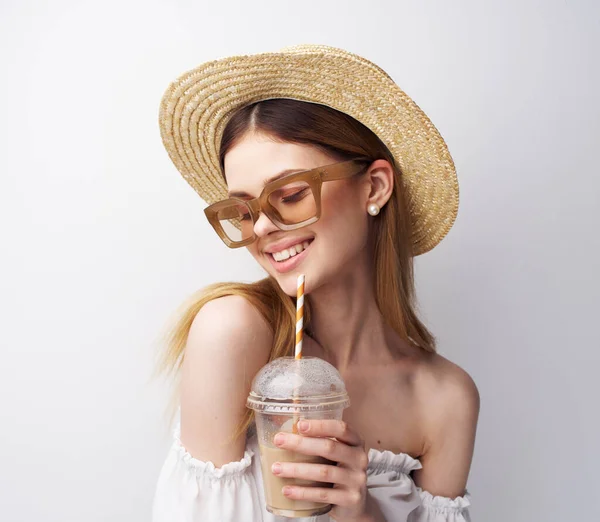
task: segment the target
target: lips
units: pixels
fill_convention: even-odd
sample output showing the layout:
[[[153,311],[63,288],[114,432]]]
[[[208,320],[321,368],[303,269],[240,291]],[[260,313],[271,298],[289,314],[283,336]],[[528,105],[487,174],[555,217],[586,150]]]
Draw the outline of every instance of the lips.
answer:
[[[280,273],[286,273],[296,268],[304,259],[312,248],[313,238],[305,240],[309,243],[307,247],[299,253],[294,256],[282,261],[276,261],[272,252],[265,251],[265,254],[276,271]],[[288,245],[284,242],[278,243],[269,248],[269,250],[274,250],[274,252],[279,252],[287,247],[290,248],[294,245],[299,243],[298,239],[287,241]]]
[[[273,257],[277,262],[281,262],[286,260],[299,254],[306,248],[308,248],[309,244],[307,240],[302,243],[298,243],[291,247],[278,252],[272,252]]]
[[[306,241],[310,242],[315,238],[312,236],[304,236],[306,237],[289,238],[280,240],[269,245],[265,248],[263,250],[264,253],[272,254],[278,252],[288,249],[297,244],[306,242]]]

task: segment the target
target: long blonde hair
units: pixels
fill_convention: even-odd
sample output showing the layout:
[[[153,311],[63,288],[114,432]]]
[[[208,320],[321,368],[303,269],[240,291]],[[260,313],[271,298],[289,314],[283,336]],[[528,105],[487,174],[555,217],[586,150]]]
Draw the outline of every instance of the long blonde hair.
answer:
[[[225,127],[220,149],[221,169],[224,173],[224,156],[249,129],[267,134],[282,142],[308,144],[315,146],[341,161],[365,156],[375,160],[381,158],[388,160],[393,167],[395,174],[394,188],[390,199],[374,220],[373,238],[374,278],[376,302],[386,322],[405,340],[429,352],[435,352],[435,339],[419,319],[415,311],[415,298],[410,214],[402,183],[401,171],[387,148],[372,131],[353,118],[327,106],[289,99],[268,99],[246,106],[236,112]],[[217,283],[198,291],[184,304],[182,312],[166,336],[166,347],[159,364],[159,371],[176,376],[183,362],[186,342],[192,322],[199,311],[210,300],[229,295],[237,295],[246,298],[262,315],[273,330],[274,338],[269,360],[291,354],[295,335],[295,299],[284,293],[274,278],[268,277],[253,283]],[[245,432],[252,421],[252,411],[248,410],[235,436]],[[310,295],[305,300],[305,327],[310,330]]]

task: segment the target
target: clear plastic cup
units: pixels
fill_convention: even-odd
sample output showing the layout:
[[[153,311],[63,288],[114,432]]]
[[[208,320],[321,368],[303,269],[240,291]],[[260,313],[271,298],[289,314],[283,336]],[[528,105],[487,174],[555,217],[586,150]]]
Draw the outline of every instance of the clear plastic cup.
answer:
[[[297,360],[293,357],[283,357],[273,361],[262,368],[253,380],[251,392],[247,400],[247,406],[255,411],[257,433],[260,452],[263,481],[267,510],[276,515],[287,517],[309,517],[327,513],[333,506],[324,503],[289,499],[282,494],[283,486],[290,485],[332,487],[332,483],[325,483],[289,478],[279,478],[271,472],[271,465],[276,462],[302,462],[332,464],[322,457],[305,455],[299,453],[278,448],[273,441],[275,435],[280,432],[293,432],[294,424],[300,419],[342,419],[343,410],[351,404],[343,381],[336,368],[322,359],[315,357],[304,357]]]

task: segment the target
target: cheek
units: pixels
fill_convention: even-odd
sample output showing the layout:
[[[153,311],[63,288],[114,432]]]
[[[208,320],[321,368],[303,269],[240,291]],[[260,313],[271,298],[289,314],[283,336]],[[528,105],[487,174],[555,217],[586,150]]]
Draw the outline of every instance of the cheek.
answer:
[[[259,254],[258,247],[257,248],[258,242],[256,241],[250,245],[246,247],[248,252],[250,253],[255,260],[257,262],[266,269],[269,269],[270,267],[263,255]]]
[[[317,224],[320,229],[320,235],[325,236],[330,244],[334,244],[337,251],[355,251],[363,248],[367,241],[368,231],[368,215],[362,207],[360,196],[352,187],[348,187],[333,191],[324,192],[322,196],[322,218]]]

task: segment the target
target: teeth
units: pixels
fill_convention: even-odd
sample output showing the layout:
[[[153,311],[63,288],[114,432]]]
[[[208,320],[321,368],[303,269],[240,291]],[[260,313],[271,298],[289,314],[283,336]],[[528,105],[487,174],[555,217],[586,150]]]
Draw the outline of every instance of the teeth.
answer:
[[[309,246],[309,241],[304,241],[303,243],[299,243],[287,249],[283,250],[279,252],[272,253],[275,260],[279,262],[284,261],[300,253]]]

